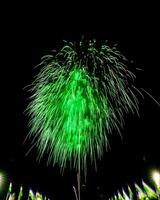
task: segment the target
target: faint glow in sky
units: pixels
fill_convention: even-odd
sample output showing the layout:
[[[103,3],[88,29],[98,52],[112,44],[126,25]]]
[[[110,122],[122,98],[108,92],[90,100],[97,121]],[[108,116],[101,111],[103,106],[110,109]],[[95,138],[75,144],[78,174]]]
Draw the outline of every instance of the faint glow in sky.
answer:
[[[3,173],[0,173],[0,187],[2,185],[4,180],[4,176]]]

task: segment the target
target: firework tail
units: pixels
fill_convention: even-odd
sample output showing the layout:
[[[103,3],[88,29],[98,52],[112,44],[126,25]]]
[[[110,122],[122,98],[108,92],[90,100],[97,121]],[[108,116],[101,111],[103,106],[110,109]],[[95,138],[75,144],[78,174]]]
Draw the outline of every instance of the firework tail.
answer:
[[[23,187],[21,185],[18,197],[18,200],[22,200],[21,199],[23,196]]]
[[[12,192],[12,183],[10,182],[8,190],[6,197],[6,200],[8,200]]]
[[[150,200],[155,199],[159,199],[159,197],[158,192],[157,194],[155,190],[154,190],[148,185],[143,181],[142,182],[142,186],[144,187],[140,187],[138,184],[134,184],[135,189],[136,193],[136,199],[141,200],[147,199]],[[113,198],[109,198],[115,200],[132,200],[134,199],[132,190],[131,190],[129,186],[128,187],[128,195],[124,190],[123,188],[122,191],[122,195],[119,191],[116,196],[115,194]]]

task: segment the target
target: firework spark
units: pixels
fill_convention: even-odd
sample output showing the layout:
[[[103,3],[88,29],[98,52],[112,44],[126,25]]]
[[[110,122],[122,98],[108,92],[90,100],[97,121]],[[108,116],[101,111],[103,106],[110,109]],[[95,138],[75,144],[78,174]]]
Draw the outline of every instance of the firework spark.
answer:
[[[108,145],[108,134],[115,130],[119,132],[124,123],[124,117],[130,111],[133,113],[138,112],[138,101],[135,93],[136,89],[133,84],[136,76],[126,67],[127,59],[114,47],[109,47],[107,43],[98,46],[95,40],[86,42],[82,41],[77,45],[70,42],[65,44],[63,48],[51,55],[43,57],[40,65],[41,69],[31,86],[31,100],[27,109],[30,116],[30,131],[29,135],[33,138],[34,145],[38,147],[38,158],[41,159],[45,152],[48,154],[48,163],[58,164],[63,171],[69,161],[72,168],[79,169],[80,165],[82,169],[86,169],[88,157],[96,167],[96,157],[101,158]]]

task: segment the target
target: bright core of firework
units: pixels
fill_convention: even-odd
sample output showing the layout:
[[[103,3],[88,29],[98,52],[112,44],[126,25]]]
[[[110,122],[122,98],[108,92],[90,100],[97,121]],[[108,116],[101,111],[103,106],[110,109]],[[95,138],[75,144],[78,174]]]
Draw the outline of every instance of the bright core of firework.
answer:
[[[160,186],[160,173],[158,171],[154,171],[152,174],[153,181],[154,181],[157,186]]]
[[[107,134],[112,132],[113,128],[119,132],[124,123],[124,115],[130,112],[138,112],[138,101],[134,93],[137,89],[132,85],[135,77],[128,69],[125,64],[126,60],[115,47],[111,48],[106,43],[96,48],[96,43],[95,41],[86,43],[80,42],[78,49],[74,43],[66,43],[60,51],[54,55],[45,56],[42,60],[40,66],[42,66],[31,87],[31,100],[27,110],[30,116],[30,131],[29,136],[33,137],[33,141],[38,149],[39,160],[46,152],[48,155],[48,162],[54,165],[58,163],[62,170],[66,167],[68,161],[70,162],[70,166],[76,168],[80,167],[86,170],[86,163],[88,158],[96,165],[96,157],[101,158],[108,145]]]

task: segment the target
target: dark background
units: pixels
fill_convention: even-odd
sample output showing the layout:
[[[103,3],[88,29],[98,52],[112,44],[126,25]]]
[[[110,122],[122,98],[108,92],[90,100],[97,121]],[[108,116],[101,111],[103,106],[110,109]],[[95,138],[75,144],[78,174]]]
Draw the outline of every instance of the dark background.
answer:
[[[0,168],[6,175],[6,190],[11,179],[16,191],[22,183],[27,193],[28,188],[39,191],[54,199],[73,199],[74,197],[72,186],[76,184],[76,171],[67,169],[63,176],[59,172],[59,167],[47,167],[44,160],[40,163],[36,162],[36,154],[34,150],[27,156],[26,155],[30,144],[23,144],[25,138],[28,132],[27,124],[28,119],[24,112],[27,105],[27,99],[28,95],[27,91],[23,88],[32,82],[34,73],[34,66],[39,63],[42,56],[48,53],[53,49],[58,49],[62,44],[62,40],[79,40],[83,34],[87,38],[95,38],[99,41],[108,40],[111,45],[117,43],[119,49],[129,60],[133,60],[133,67],[143,69],[141,70],[132,69],[136,72],[137,79],[136,84],[139,88],[143,88],[153,96],[156,100],[160,102],[159,53],[160,39],[158,5],[147,3],[141,5],[135,2],[125,3],[118,3],[114,1],[105,4],[101,2],[95,3],[92,2],[87,4],[82,2],[66,3],[59,1],[59,3],[52,2],[52,4],[42,3],[35,5],[7,5],[6,10],[2,17],[1,34],[1,57],[1,121],[0,154]],[[110,138],[110,149],[98,163],[98,169],[96,173],[90,166],[88,170],[87,182],[82,181],[82,195],[83,199],[100,199],[112,196],[115,192],[123,187],[126,188],[128,184],[132,186],[135,182],[140,183],[142,179],[152,185],[150,174],[151,169],[160,169],[159,130],[160,108],[148,95],[144,94],[144,99],[140,98],[140,117],[131,115],[126,117],[126,125],[122,131],[123,139],[115,132]]]

